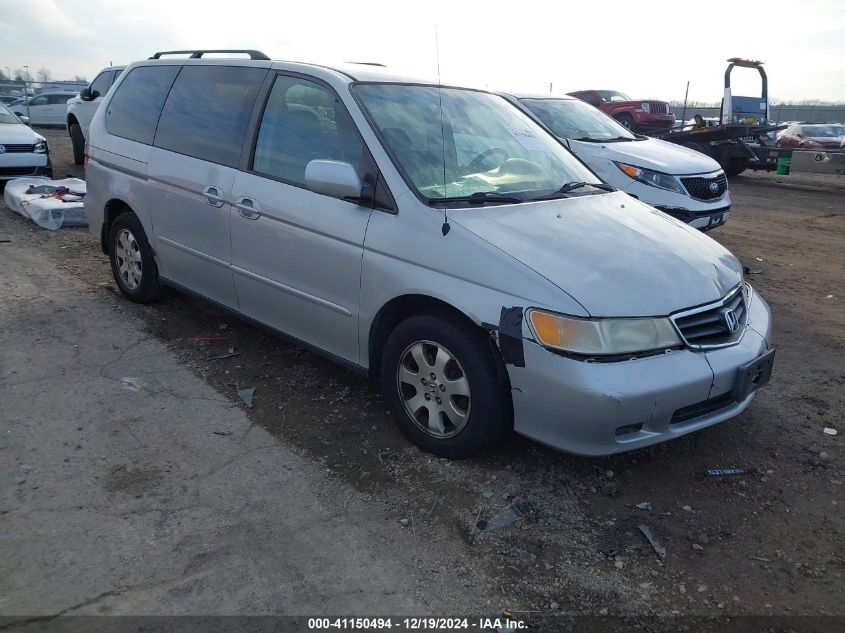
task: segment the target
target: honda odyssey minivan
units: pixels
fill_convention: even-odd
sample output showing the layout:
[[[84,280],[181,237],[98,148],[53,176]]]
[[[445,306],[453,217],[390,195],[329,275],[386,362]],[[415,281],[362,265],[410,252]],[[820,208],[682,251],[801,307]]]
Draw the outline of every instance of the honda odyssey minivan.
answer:
[[[91,229],[100,239],[121,292],[132,302],[152,302],[162,283],[187,291],[271,328],[298,343],[351,368],[379,378],[396,424],[413,443],[440,456],[465,458],[514,431],[577,455],[603,455],[647,446],[722,422],[742,412],[769,378],[773,361],[769,307],[745,280],[737,258],[706,235],[605,184],[532,119],[498,94],[394,76],[370,65],[326,66],[270,60],[258,51],[247,51],[249,59],[204,59],[198,50],[188,60],[160,54],[126,68],[93,117],[87,154],[87,211]]]

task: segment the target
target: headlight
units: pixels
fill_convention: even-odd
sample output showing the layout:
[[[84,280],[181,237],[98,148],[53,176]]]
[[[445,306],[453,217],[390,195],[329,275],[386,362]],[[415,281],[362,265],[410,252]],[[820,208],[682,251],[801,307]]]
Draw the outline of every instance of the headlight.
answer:
[[[641,110],[646,113],[650,113],[650,104],[646,103],[641,103]]]
[[[36,142],[33,149],[34,153],[48,153],[48,146],[46,140],[42,138],[42,139]]]
[[[624,318],[584,319],[565,316],[532,309],[529,313],[529,320],[534,334],[540,343],[547,347],[585,355],[611,355],[656,350],[682,345],[677,332],[668,318]]]
[[[615,162],[618,168],[631,178],[639,181],[651,186],[679,193],[684,194],[683,190],[675,177],[646,169],[623,163]]]

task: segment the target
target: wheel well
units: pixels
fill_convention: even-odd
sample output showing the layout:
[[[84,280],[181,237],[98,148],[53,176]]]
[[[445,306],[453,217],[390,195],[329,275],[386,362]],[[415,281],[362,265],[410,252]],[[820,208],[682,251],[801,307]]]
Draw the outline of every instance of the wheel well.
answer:
[[[370,327],[369,346],[369,369],[371,374],[378,375],[380,371],[380,363],[383,348],[390,334],[397,325],[410,316],[423,312],[437,311],[451,316],[473,328],[479,329],[478,325],[462,312],[444,301],[425,295],[405,295],[392,299],[379,310]]]
[[[67,116],[67,122],[68,128],[73,124],[78,124],[78,121],[76,117],[72,114],[71,114]]]
[[[101,248],[104,253],[108,255],[108,236],[111,225],[116,218],[120,215],[127,212],[134,213],[130,206],[121,200],[113,199],[106,203],[104,213],[103,224],[101,230]]]

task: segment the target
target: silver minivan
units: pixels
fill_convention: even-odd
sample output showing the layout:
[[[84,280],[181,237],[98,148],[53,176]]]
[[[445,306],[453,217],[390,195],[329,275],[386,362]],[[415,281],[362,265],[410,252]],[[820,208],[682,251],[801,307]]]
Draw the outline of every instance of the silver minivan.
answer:
[[[334,67],[273,61],[253,50],[247,59],[203,59],[199,50],[186,59],[160,54],[126,68],[92,119],[87,157],[87,212],[91,229],[101,240],[121,292],[133,302],[150,302],[162,283],[193,293],[274,330],[340,363],[379,378],[396,424],[413,443],[437,455],[462,458],[489,446],[512,430],[548,445],[576,454],[605,455],[658,443],[727,420],[742,412],[769,378],[773,361],[770,310],[744,279],[741,265],[731,253],[704,234],[605,184],[533,120],[498,94],[393,76],[369,64]]]

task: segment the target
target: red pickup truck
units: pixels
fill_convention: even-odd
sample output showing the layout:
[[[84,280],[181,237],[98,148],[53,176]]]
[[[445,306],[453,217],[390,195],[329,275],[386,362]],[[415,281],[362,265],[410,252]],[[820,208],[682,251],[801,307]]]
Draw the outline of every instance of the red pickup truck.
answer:
[[[567,93],[598,108],[634,132],[649,134],[661,134],[669,131],[675,120],[668,103],[662,101],[646,100],[634,100],[621,92],[610,90],[585,90]]]

